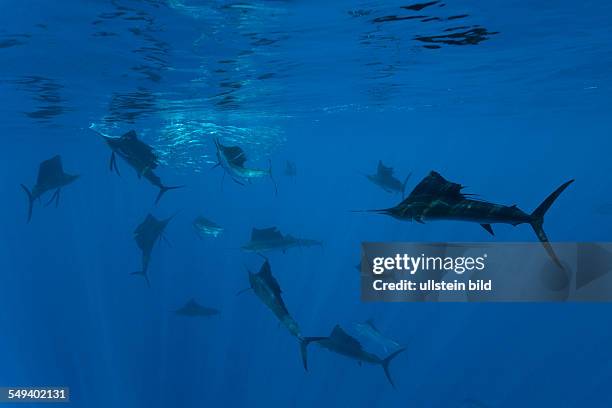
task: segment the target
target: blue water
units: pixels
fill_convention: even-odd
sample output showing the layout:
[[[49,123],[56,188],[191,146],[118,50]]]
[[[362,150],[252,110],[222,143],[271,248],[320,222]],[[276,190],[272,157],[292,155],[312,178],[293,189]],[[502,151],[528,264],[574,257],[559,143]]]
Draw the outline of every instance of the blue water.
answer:
[[[497,226],[494,239],[475,224],[444,222],[421,225],[348,210],[389,207],[401,199],[370,184],[362,173],[373,173],[380,158],[402,177],[413,171],[408,190],[432,169],[487,199],[532,210],[562,181],[577,179],[546,216],[546,231],[554,241],[609,241],[612,226],[610,180],[612,73],[612,4],[605,1],[444,1],[419,10],[406,9],[410,1],[322,1],[68,0],[63,1],[3,0],[0,15],[0,168],[3,223],[0,232],[0,386],[69,386],[74,407],[376,407],[463,407],[473,400],[486,407],[611,407],[611,306],[603,304],[367,304],[360,301],[357,264],[361,241],[535,241],[530,227]],[[380,330],[409,348],[390,364],[397,391],[389,385],[380,367],[364,365],[312,346],[308,374],[302,368],[296,341],[253,294],[234,295],[248,285],[245,267],[257,271],[262,259],[237,249],[249,239],[251,228],[271,226],[298,236],[322,240],[325,247],[270,253],[271,268],[282,288],[285,302],[305,335],[327,335],[337,322],[345,326],[373,317]],[[153,205],[157,191],[120,160],[121,178],[108,171],[109,149],[89,127],[117,136],[133,128],[162,158],[159,173],[169,185],[186,185]],[[82,176],[63,190],[59,208],[35,205],[32,223],[26,223],[27,201],[18,184],[34,185],[39,162],[61,153],[65,170]],[[252,164],[265,169],[270,158],[279,193],[267,178],[242,187],[215,169],[214,137],[244,147]],[[150,270],[151,289],[130,273],[140,268],[140,253],[131,234],[147,213],[166,218],[179,211],[166,230],[169,245],[161,241],[153,251]],[[222,312],[208,319],[184,319],[171,313],[191,297]],[[226,229],[218,238],[198,240],[190,222],[201,214]],[[299,175],[293,179],[282,175],[286,160],[295,161]]]

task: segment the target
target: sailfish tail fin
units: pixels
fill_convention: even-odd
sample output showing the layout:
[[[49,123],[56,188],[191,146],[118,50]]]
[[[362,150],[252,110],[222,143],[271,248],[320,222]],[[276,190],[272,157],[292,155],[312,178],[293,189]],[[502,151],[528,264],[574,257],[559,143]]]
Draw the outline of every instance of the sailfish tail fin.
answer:
[[[34,199],[31,192],[24,184],[20,184],[21,188],[24,190],[28,197],[29,202],[27,223],[28,222],[30,222],[32,215],[32,214]]]
[[[405,348],[401,348],[391,354],[381,362],[381,364],[384,370],[386,376],[388,380],[393,387],[394,388],[396,388],[389,371],[389,365],[392,360],[398,355],[407,349]]]
[[[532,212],[530,225],[531,225],[539,240],[541,241],[549,255],[556,265],[563,268],[551,245],[550,244],[547,236],[543,228],[544,218],[545,214],[559,196],[568,186],[574,182],[573,179],[566,182],[560,186],[552,193]]]
[[[181,188],[185,187],[183,185],[179,186],[164,186],[162,185],[158,194],[155,201],[155,204],[158,204],[164,194],[168,191]]]
[[[303,364],[305,370],[308,371],[307,356],[307,348],[310,343],[325,339],[327,338],[325,337],[300,337],[299,340],[300,348],[300,352]]]

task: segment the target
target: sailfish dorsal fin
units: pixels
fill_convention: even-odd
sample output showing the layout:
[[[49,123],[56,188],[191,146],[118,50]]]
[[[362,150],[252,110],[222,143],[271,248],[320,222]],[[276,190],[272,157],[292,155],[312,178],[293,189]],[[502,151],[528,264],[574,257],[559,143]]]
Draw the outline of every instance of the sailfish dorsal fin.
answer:
[[[281,232],[275,227],[268,228],[260,229],[254,228],[252,229],[251,238],[251,242],[262,241],[269,241],[282,240],[283,236]]]
[[[393,167],[387,166],[386,167],[380,159],[378,163],[377,172],[378,176],[385,178],[392,177],[394,172],[394,171]]]
[[[448,181],[438,173],[432,170],[413,190],[405,201],[424,200],[422,199],[428,200],[439,199],[449,201],[458,201],[466,199],[468,197],[460,191],[464,188],[461,184]]]
[[[64,174],[61,156],[57,155],[49,159],[44,161],[40,164],[38,174],[37,180],[37,184],[43,185],[49,182],[56,180],[60,176]]]

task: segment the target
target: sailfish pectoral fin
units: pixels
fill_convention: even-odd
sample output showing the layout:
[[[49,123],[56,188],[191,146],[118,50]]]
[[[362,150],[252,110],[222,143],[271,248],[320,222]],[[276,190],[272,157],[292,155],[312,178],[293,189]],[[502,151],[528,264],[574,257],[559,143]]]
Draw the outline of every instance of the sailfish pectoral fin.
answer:
[[[232,180],[236,183],[242,186],[246,185],[242,182],[233,177],[232,176]]]
[[[28,216],[27,220],[28,224],[31,221],[34,199],[31,192],[24,184],[20,184],[21,188],[24,190],[28,197],[29,204],[28,211]]]
[[[172,246],[170,242],[167,238],[165,234],[162,234],[161,236],[163,241],[171,248],[172,248]]]
[[[49,206],[54,200],[56,203],[56,207],[58,206],[59,202],[59,197],[60,189],[58,188],[53,194],[51,198],[47,202],[44,207]]]
[[[111,173],[113,171],[117,172],[115,173],[120,176],[120,172],[118,168],[115,152],[113,151],[111,154],[110,162],[109,165]]]
[[[495,235],[493,230],[491,224],[480,224],[489,234],[493,236]]]

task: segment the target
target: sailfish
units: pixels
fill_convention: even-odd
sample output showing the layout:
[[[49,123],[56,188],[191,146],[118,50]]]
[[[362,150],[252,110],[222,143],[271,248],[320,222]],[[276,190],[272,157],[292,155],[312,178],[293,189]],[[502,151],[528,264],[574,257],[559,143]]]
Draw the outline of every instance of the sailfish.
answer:
[[[256,295],[272,312],[283,326],[294,336],[301,340],[300,330],[298,324],[289,312],[282,297],[282,291],[278,282],[272,274],[271,267],[268,259],[264,258],[265,260],[257,274],[247,270],[250,286],[247,290],[252,290]]]
[[[274,185],[276,194],[278,192],[276,183],[273,177],[271,162],[267,170],[251,168],[246,167],[247,156],[242,148],[238,146],[226,146],[221,143],[218,138],[214,140],[216,148],[217,163],[212,168],[221,167],[232,179],[235,183],[242,185],[249,183],[254,179],[258,179],[269,175]]]
[[[110,156],[109,167],[110,171],[115,171],[117,175],[121,175],[117,163],[116,156],[121,157],[136,171],[138,178],[144,178],[160,190],[155,201],[156,205],[167,191],[177,189],[184,186],[166,186],[158,175],[153,171],[159,166],[159,159],[153,148],[139,139],[135,131],[131,130],[119,137],[110,137],[91,129],[96,133],[103,138],[112,151]]]
[[[253,228],[250,241],[242,246],[241,249],[247,252],[262,252],[266,251],[279,250],[284,253],[289,249],[295,247],[303,247],[322,246],[322,242],[316,240],[300,238],[295,237],[289,234],[283,234],[275,227],[270,227],[261,229]]]
[[[401,193],[403,199],[406,185],[412,173],[408,174],[404,181],[402,182],[394,176],[394,168],[387,166],[385,166],[381,160],[379,160],[376,174],[366,175],[369,180],[387,192],[392,193]]]
[[[62,162],[61,156],[57,155],[49,159],[44,161],[40,164],[36,184],[31,190],[22,183],[20,187],[24,190],[28,197],[29,203],[27,222],[31,221],[34,201],[38,199],[48,191],[55,190],[52,196],[46,205],[51,204],[54,200],[57,208],[59,202],[61,189],[79,178],[79,175],[71,175],[64,172]]]
[[[181,308],[175,310],[174,313],[177,315],[187,317],[208,317],[213,316],[219,314],[219,310],[212,308],[203,306],[194,299],[190,298]]]
[[[148,269],[153,248],[160,238],[165,240],[164,232],[166,227],[173,217],[171,217],[161,220],[159,220],[150,214],[148,214],[144,221],[134,230],[134,239],[142,253],[142,269],[131,274],[136,275],[143,276],[148,286],[150,287],[150,282],[148,276]]]
[[[435,171],[431,171],[413,190],[408,197],[393,208],[370,210],[365,211],[388,215],[399,220],[420,222],[442,220],[453,220],[473,222],[479,223],[489,234],[494,235],[491,224],[496,223],[509,224],[515,226],[522,224],[529,224],[532,228],[549,255],[558,267],[563,268],[560,261],[555,253],[543,228],[545,214],[559,196],[574,180],[570,180],[564,183],[554,191],[531,213],[526,213],[515,205],[508,206],[489,202],[474,198],[472,194],[463,193],[464,186],[447,180]]]
[[[300,339],[300,349],[304,368],[308,371],[307,352],[307,348],[309,344],[314,343],[333,352],[358,361],[360,365],[364,362],[370,364],[381,365],[389,382],[395,389],[395,385],[389,371],[390,362],[407,348],[400,348],[391,353],[385,358],[381,358],[376,355],[365,350],[360,342],[355,338],[347,333],[340,325],[336,325],[329,336],[325,337],[304,337]]]

